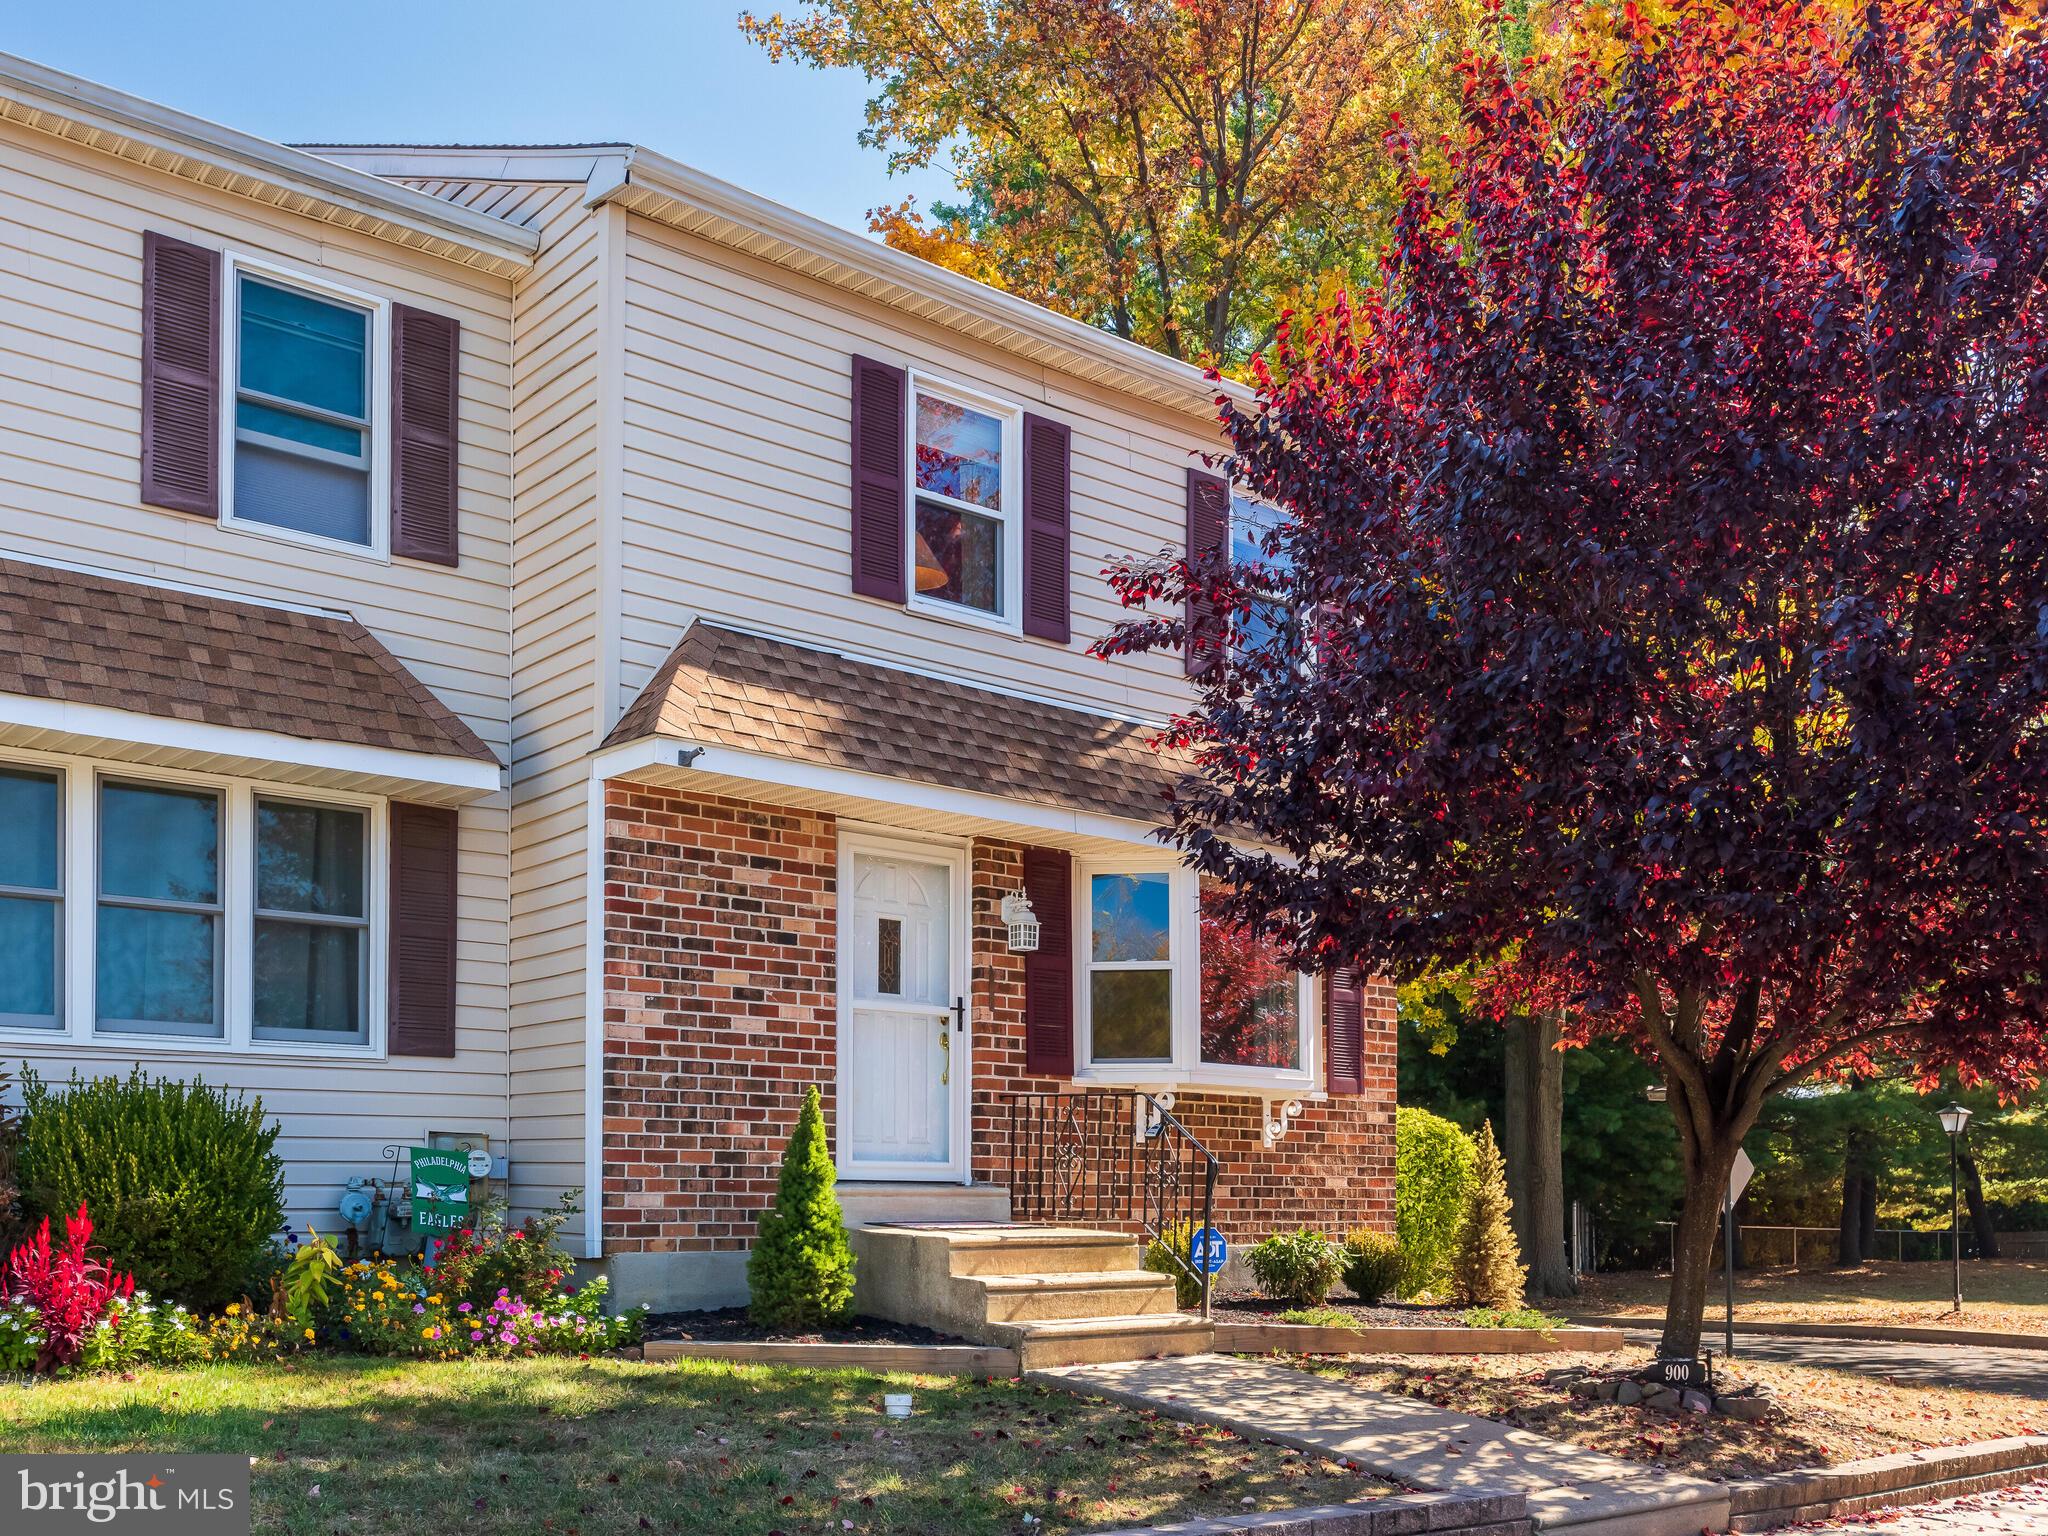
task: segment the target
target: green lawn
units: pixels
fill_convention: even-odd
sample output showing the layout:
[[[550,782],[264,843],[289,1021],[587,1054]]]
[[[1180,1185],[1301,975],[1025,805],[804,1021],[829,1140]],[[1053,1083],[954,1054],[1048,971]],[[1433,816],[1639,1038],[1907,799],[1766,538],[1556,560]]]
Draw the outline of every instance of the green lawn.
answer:
[[[131,1450],[245,1452],[253,1458],[256,1531],[327,1536],[447,1536],[447,1532],[636,1533],[649,1529],[735,1536],[808,1533],[1002,1533],[1079,1531],[1367,1497],[1387,1489],[1341,1467],[1277,1447],[1015,1382],[743,1367],[713,1363],[544,1360],[407,1363],[311,1356],[284,1366],[222,1365],[0,1387],[0,1452]],[[915,1393],[914,1417],[893,1422],[880,1411],[884,1391]]]

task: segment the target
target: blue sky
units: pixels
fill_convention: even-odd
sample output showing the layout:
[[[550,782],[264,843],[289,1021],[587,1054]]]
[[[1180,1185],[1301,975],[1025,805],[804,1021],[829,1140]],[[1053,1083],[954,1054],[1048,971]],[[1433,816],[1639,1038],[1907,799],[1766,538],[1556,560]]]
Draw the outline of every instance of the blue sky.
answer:
[[[63,0],[56,4],[10,6],[0,49],[266,137],[288,142],[637,142],[845,227],[864,230],[866,209],[914,194],[924,203],[951,190],[941,172],[889,177],[883,156],[856,145],[868,88],[857,74],[774,64],[736,31],[741,0],[589,0],[583,4],[522,0],[363,0],[340,9],[252,0]],[[757,11],[774,11],[779,0],[754,0]]]

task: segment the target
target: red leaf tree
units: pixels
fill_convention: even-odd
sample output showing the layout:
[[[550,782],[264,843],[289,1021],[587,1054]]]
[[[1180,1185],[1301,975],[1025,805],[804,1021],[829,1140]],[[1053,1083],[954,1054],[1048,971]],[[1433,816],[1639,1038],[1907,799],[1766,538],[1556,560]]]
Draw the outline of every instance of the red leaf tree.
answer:
[[[2039,26],[2000,9],[1873,4],[1850,26],[1829,10],[1756,0],[1729,9],[1688,0],[1659,33],[1629,18],[1619,61],[1569,60],[1511,81],[1485,60],[1469,60],[1464,133],[1442,184],[1413,180],[1379,288],[1279,342],[1252,409],[1224,408],[1236,482],[1290,514],[1262,569],[1161,559],[1111,573],[1127,604],[1246,616],[1255,593],[1280,596],[1288,614],[1272,639],[1232,650],[1173,733],[1203,765],[1174,805],[1173,835],[1194,865],[1231,883],[1235,908],[1317,968],[1349,959],[1405,975],[1506,953],[1536,989],[1569,988],[1579,1031],[1629,1037],[1664,1073],[1688,1180],[1663,1350],[1696,1354],[1720,1188],[1766,1097],[1804,1079],[1885,1059],[2019,1091],[2048,1061],[2048,238],[2048,49]],[[1141,617],[1103,642],[1109,653],[1183,644],[1179,618]]]

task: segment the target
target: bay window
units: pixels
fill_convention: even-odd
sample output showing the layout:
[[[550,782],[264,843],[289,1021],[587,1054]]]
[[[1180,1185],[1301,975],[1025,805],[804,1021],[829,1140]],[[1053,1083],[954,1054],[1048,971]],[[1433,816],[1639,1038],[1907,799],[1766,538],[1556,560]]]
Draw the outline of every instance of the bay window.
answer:
[[[56,774],[0,767],[0,822],[8,831],[0,841],[0,1027],[59,1029],[62,910],[60,784]]]
[[[1015,411],[921,379],[912,385],[911,454],[912,604],[934,611],[1015,628],[1018,621],[1019,518],[1015,443],[1019,418]]]
[[[374,1053],[382,1050],[386,938],[374,915],[383,908],[388,814],[382,801],[338,791],[277,791],[245,780],[105,764],[65,755],[23,753],[0,766],[0,1010],[0,1034],[64,1036],[83,1044],[147,1037],[158,1048]]]
[[[1221,910],[1222,887],[1182,867],[1142,858],[1079,865],[1075,928],[1084,940],[1077,980],[1079,1073],[1118,1081],[1275,1087],[1297,1092],[1311,1084],[1315,990],[1286,962],[1272,941],[1229,920]]]

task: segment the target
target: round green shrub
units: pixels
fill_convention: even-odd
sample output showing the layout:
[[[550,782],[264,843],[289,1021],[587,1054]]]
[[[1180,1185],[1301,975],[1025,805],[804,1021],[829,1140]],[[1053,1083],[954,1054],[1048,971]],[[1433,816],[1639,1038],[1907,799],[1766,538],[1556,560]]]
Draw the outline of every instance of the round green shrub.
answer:
[[[1246,1261],[1260,1290],[1269,1297],[1294,1303],[1298,1307],[1319,1307],[1338,1280],[1343,1262],[1343,1248],[1327,1237],[1304,1227],[1294,1232],[1275,1234],[1246,1250]]]
[[[1446,1282],[1464,1211],[1475,1178],[1476,1154],[1472,1139],[1453,1122],[1418,1108],[1402,1107],[1396,1111],[1396,1230],[1403,1261],[1398,1290],[1403,1297],[1441,1288]]]
[[[1359,1227],[1348,1233],[1344,1241],[1343,1282],[1358,1300],[1368,1305],[1375,1305],[1398,1288],[1403,1268],[1403,1257],[1398,1239],[1392,1234]]]
[[[197,1311],[216,1307],[244,1294],[270,1254],[283,1223],[283,1165],[275,1151],[278,1129],[263,1113],[261,1101],[194,1083],[146,1078],[138,1067],[126,1078],[73,1079],[56,1087],[25,1070],[18,1177],[23,1204],[35,1218],[89,1208],[97,1242],[112,1270],[132,1272],[139,1288]]]

